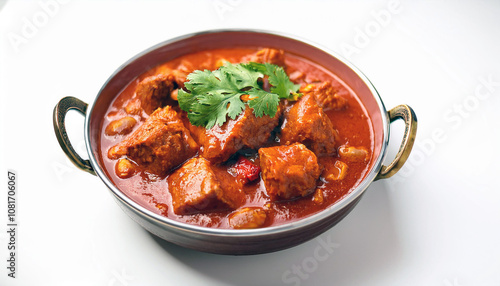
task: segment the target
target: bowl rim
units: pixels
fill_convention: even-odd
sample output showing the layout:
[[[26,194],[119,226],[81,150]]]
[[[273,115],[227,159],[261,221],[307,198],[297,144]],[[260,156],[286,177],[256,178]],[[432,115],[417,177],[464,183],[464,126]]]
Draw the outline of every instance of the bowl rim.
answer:
[[[212,29],[189,33],[168,39],[150,47],[140,52],[125,62],[112,73],[102,86],[86,114],[84,126],[84,135],[86,147],[90,162],[96,173],[116,198],[127,206],[148,219],[162,225],[184,231],[206,235],[230,237],[265,236],[296,230],[323,220],[333,215],[349,205],[362,195],[378,174],[386,157],[390,129],[387,111],[379,94],[371,82],[359,69],[346,59],[337,53],[321,45],[306,39],[285,33],[259,29],[241,29]],[[349,193],[335,203],[318,212],[298,220],[274,226],[254,229],[232,229],[212,228],[194,225],[182,222],[154,213],[133,200],[115,186],[100,167],[93,153],[90,138],[90,121],[97,101],[103,91],[118,73],[138,59],[159,48],[194,37],[206,34],[217,34],[220,33],[247,33],[264,34],[288,39],[312,46],[339,60],[356,74],[360,78],[370,91],[378,105],[381,115],[383,131],[383,140],[379,155],[372,168],[362,181]]]

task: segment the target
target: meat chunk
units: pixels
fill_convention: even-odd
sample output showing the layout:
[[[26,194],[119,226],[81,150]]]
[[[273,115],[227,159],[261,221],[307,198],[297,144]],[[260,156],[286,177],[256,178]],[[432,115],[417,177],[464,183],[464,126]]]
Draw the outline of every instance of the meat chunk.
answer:
[[[187,112],[183,110],[179,110],[178,113],[184,123],[185,127],[189,130],[191,135],[198,144],[201,145],[200,142],[201,137],[203,137],[207,129],[203,126],[196,126],[191,124],[189,120]]]
[[[345,97],[348,96],[349,92],[346,88],[339,83],[333,83],[329,81],[318,84],[309,84],[300,89],[300,92],[307,94],[313,94],[319,106],[323,108],[323,110],[341,110],[346,108],[348,103]]]
[[[172,71],[172,74],[175,78],[176,82],[180,88],[184,88],[184,83],[186,82],[187,78],[188,75],[195,70],[195,69],[190,62],[186,61],[185,61],[179,65],[176,69]]]
[[[156,174],[163,175],[197,153],[198,146],[184,125],[176,111],[171,108],[171,106],[167,106],[157,110],[136,130],[132,133],[124,140],[110,149],[107,156],[111,159],[117,159],[125,155],[140,165],[145,167],[149,171]]]
[[[256,117],[251,108],[247,107],[245,111],[234,120],[229,119],[221,126],[216,125],[199,136],[199,142],[202,147],[201,155],[212,162],[219,163],[226,161],[235,153],[244,147],[255,149],[261,147],[269,138],[273,129],[278,125],[280,116],[283,111],[279,105],[277,114],[273,117],[265,115],[261,117]]]
[[[322,108],[318,106],[314,97],[312,94],[305,94],[284,113],[284,119],[280,136],[281,143],[287,145],[298,142],[304,144],[318,156],[328,155],[332,155],[336,153],[336,142],[338,134],[327,115],[324,113]]]
[[[137,85],[136,90],[136,97],[140,100],[142,109],[148,114],[153,113],[157,108],[162,107],[168,104],[174,103],[170,96],[172,91],[176,88],[175,79],[174,75],[157,74],[157,75],[148,77],[143,80]]]
[[[321,171],[316,155],[302,144],[297,143],[287,146],[279,146],[259,149],[260,163],[262,171],[262,177],[268,194],[273,198],[280,197],[278,198],[288,199],[307,195],[314,191],[316,186],[316,182],[320,175]]]
[[[191,61],[187,60],[182,60],[176,68],[169,73],[174,77],[177,84],[179,88],[183,88],[189,74],[196,70],[212,70],[217,68],[213,55],[210,53],[206,53],[203,58],[203,62],[198,62],[195,66]]]
[[[218,208],[229,208],[234,209],[241,205],[244,199],[244,194],[239,190],[232,192],[223,190],[220,183],[211,167],[210,162],[200,157],[196,157],[191,159],[169,176],[167,180],[172,199],[173,208],[175,213],[180,215],[185,214],[191,214],[206,210],[210,210]]]
[[[270,63],[273,64],[283,67],[285,67],[285,60],[284,51],[280,49],[265,48],[260,50],[255,53],[245,57],[241,60],[244,62]]]

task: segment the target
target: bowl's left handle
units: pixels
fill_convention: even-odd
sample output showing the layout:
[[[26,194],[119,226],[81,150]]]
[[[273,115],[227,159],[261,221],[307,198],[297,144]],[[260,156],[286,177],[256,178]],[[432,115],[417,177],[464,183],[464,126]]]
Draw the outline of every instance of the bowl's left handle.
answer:
[[[72,146],[67,134],[65,124],[65,119],[67,112],[73,109],[77,111],[81,114],[85,116],[88,105],[84,102],[74,97],[63,97],[54,108],[53,117],[53,124],[55,133],[59,143],[61,147],[72,163],[74,163],[78,168],[94,175],[96,174],[89,160],[85,160],[80,157]]]

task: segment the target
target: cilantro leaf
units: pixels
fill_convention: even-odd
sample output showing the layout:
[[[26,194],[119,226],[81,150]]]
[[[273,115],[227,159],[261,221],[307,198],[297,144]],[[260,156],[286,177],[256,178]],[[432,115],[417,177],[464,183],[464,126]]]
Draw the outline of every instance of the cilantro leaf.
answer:
[[[185,90],[181,89],[178,92],[178,100],[180,108],[188,113],[191,124],[198,126],[204,126],[208,129],[216,125],[222,126],[227,121],[227,117],[234,119],[243,112],[247,105],[253,109],[254,114],[258,117],[265,115],[275,117],[280,99],[296,100],[299,87],[291,82],[282,67],[267,63],[262,64],[253,62],[246,64],[232,64],[227,62],[215,71],[203,70],[197,70],[188,75],[185,84]],[[258,81],[267,75],[271,85],[270,92],[263,90]],[[248,101],[244,102],[241,97],[248,94]]]
[[[212,71],[206,70],[203,71],[199,70],[195,70],[187,76],[187,80],[185,83],[185,87],[194,94],[200,94],[208,92],[219,87],[219,80]]]
[[[294,84],[289,80],[288,76],[282,67],[277,67],[274,72],[269,75],[269,82],[272,86],[271,88],[271,92],[278,94],[280,98],[286,99],[290,98],[290,93],[294,93],[297,92],[301,85]]]
[[[193,96],[192,94],[185,91],[184,89],[180,88],[178,91],[178,99],[179,107],[183,110],[188,112],[188,111],[192,109],[192,106],[197,104],[197,96]]]
[[[257,117],[261,117],[265,114],[271,117],[275,116],[277,112],[277,108],[280,100],[276,94],[267,92],[263,90],[259,89],[252,89],[247,92],[251,97],[248,103],[249,107],[254,109],[254,113]]]
[[[235,65],[227,62],[225,65],[220,68],[221,71],[230,75],[236,84],[239,89],[247,88],[248,87],[252,87],[259,88],[257,81],[258,79],[263,77],[263,73],[247,68],[243,65],[239,64]]]
[[[290,93],[296,93],[301,86],[290,81],[288,76],[282,67],[268,63],[258,63],[252,62],[248,64],[248,67],[261,72],[268,76],[269,83],[272,85],[271,92],[279,95],[279,98],[288,99],[290,98]]]
[[[213,127],[216,124],[220,126],[226,121],[226,115],[229,115],[230,118],[235,119],[237,115],[239,115],[246,105],[235,95],[225,96],[222,94],[215,93],[210,96],[201,97],[197,100],[199,104],[192,105],[192,112],[188,113],[188,117],[193,125],[200,125],[209,128]]]

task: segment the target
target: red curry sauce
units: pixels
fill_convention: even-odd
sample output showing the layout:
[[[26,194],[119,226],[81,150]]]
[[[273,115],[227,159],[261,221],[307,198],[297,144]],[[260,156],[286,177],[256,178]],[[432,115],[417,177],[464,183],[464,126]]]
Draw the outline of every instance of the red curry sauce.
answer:
[[[267,216],[262,227],[274,226],[294,221],[318,212],[340,200],[358,185],[367,173],[373,157],[373,126],[364,107],[354,93],[334,74],[318,65],[298,56],[285,53],[285,70],[292,80],[305,86],[309,83],[329,81],[338,89],[338,93],[347,100],[347,108],[339,110],[329,110],[325,111],[339,135],[336,142],[338,148],[350,146],[367,151],[365,160],[346,160],[340,155],[318,157],[319,165],[325,168],[332,167],[338,161],[344,161],[348,168],[344,178],[339,180],[328,180],[323,172],[316,183],[316,190],[307,196],[284,200],[271,200],[261,176],[254,181],[242,186],[247,199],[241,207],[260,207],[266,209]],[[228,222],[228,217],[234,210],[229,209],[204,211],[192,214],[180,215],[173,212],[172,198],[167,181],[172,172],[164,176],[156,175],[141,169],[129,178],[120,178],[115,171],[116,160],[109,159],[106,155],[111,147],[119,143],[142,124],[147,117],[143,114],[130,115],[124,110],[134,95],[137,84],[146,77],[168,70],[175,70],[180,68],[203,69],[215,65],[222,59],[236,63],[249,54],[255,53],[258,48],[235,48],[231,49],[220,49],[189,54],[160,65],[143,74],[123,89],[110,106],[103,121],[100,141],[101,159],[104,164],[106,173],[115,185],[130,198],[151,211],[177,221],[202,226],[218,228],[231,228]],[[132,116],[137,122],[132,130],[128,130],[127,134],[108,136],[104,130],[113,121],[126,116]],[[238,158],[233,158],[222,164],[215,164],[212,168],[220,180],[232,180],[234,173],[233,165]],[[250,150],[245,154],[257,165],[260,163],[257,152]],[[321,201],[317,199],[316,192],[322,192]],[[268,145],[279,145],[278,141]]]

